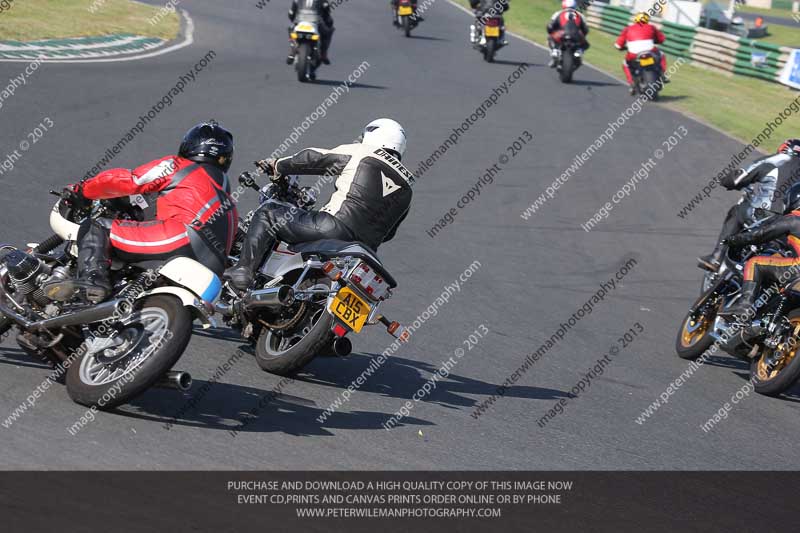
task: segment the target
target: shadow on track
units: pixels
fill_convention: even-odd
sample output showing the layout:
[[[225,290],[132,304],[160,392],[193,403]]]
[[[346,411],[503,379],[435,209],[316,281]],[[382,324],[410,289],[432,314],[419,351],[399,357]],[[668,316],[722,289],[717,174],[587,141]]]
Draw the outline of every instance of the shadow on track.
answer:
[[[449,42],[452,40],[450,39],[445,38],[423,35],[416,35],[412,34],[409,38],[409,39],[414,40],[437,41]]]
[[[2,347],[0,350],[0,364],[4,364],[21,367],[25,367],[41,369],[52,370],[52,366],[36,358],[36,356],[28,354],[22,350],[16,348]]]
[[[347,83],[343,81],[332,80],[318,79],[312,82],[309,82],[309,85],[334,86],[340,86]],[[348,87],[351,88],[372,89],[385,90],[388,88],[380,85],[375,85],[359,83],[354,83]]]
[[[299,436],[319,436],[334,435],[329,429],[383,430],[382,424],[388,421],[393,415],[375,411],[338,411],[329,415],[321,424],[317,419],[326,411],[315,406],[313,402],[294,396],[282,393],[273,395],[271,385],[261,389],[221,382],[195,381],[191,389],[195,392],[181,395],[173,391],[152,389],[129,404],[112,412],[117,415],[160,423],[165,431],[171,427],[182,426],[246,433],[262,433],[279,432]],[[406,425],[433,425],[433,423],[414,417],[405,417],[402,422]],[[191,405],[192,398],[197,398],[197,405]],[[286,388],[292,388],[291,382]]]
[[[411,399],[438,370],[441,365],[435,366],[423,361],[418,361],[392,356],[364,382],[359,391],[379,394],[387,397],[403,399]],[[316,359],[306,372],[297,378],[301,381],[343,389],[347,389],[379,354],[353,354],[344,361],[333,358]],[[498,385],[466,377],[450,372],[448,376],[437,381],[436,386],[422,401],[450,408],[468,408],[477,404],[476,400],[463,394],[490,396],[497,393]],[[568,397],[568,393],[554,389],[525,386],[510,386],[503,396],[518,398],[542,400],[550,400]]]
[[[536,63],[528,62],[514,61],[498,59],[495,59],[492,64],[497,65],[503,65],[519,67],[525,65],[529,67],[543,67],[546,65]]]
[[[590,80],[577,79],[573,79],[571,84],[576,86],[599,87],[618,86],[622,86],[622,84],[615,82],[605,82]]]
[[[660,103],[667,103],[679,101],[684,100],[689,97],[685,95],[660,95],[659,100]]]

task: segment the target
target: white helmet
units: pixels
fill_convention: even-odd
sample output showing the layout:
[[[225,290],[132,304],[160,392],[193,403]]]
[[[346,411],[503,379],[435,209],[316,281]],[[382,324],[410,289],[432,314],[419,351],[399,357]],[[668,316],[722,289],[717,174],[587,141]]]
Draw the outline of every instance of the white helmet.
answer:
[[[565,9],[576,9],[577,5],[577,4],[576,0],[562,0],[562,8]]]
[[[405,131],[399,123],[391,119],[386,118],[382,118],[373,121],[366,125],[363,131],[361,142],[367,145],[379,146],[383,148],[397,152],[400,156],[404,155],[407,143]]]

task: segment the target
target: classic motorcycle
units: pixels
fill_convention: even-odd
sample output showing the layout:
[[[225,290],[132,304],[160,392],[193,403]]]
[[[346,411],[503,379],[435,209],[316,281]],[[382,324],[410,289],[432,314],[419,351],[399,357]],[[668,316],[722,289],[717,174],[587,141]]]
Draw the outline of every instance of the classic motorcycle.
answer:
[[[556,59],[556,69],[559,74],[560,80],[564,83],[571,83],[574,72],[582,65],[583,50],[575,36],[569,33],[564,33],[561,37],[557,50],[558,56]]]
[[[299,371],[319,354],[349,355],[353,346],[347,335],[360,333],[365,325],[383,324],[391,335],[405,342],[409,335],[400,324],[389,320],[379,312],[381,304],[392,296],[396,282],[373,251],[362,243],[331,240],[321,240],[294,245],[279,242],[260,260],[255,280],[249,289],[242,294],[226,284],[216,308],[229,326],[240,331],[242,336],[255,346],[256,361],[263,370],[280,375],[288,375]],[[275,203],[290,207],[295,212],[310,209],[317,202],[310,187],[299,187],[297,177],[275,177],[265,186],[259,187],[253,174],[245,171],[239,178],[239,183],[260,192],[259,204]],[[241,222],[230,261],[236,261],[253,215],[252,210]]]
[[[635,93],[642,95],[649,95],[648,98],[653,101],[657,101],[660,96],[660,92],[663,88],[661,65],[660,61],[655,52],[651,51],[647,51],[638,54],[636,58],[630,62],[631,70],[631,74],[634,81],[634,87]]]
[[[298,21],[290,32],[290,37],[294,53],[294,66],[298,80],[303,83],[316,80],[316,71],[322,63],[320,34],[318,26],[318,16],[314,13],[305,13],[301,12],[298,16]]]
[[[681,325],[676,340],[676,350],[679,357],[692,360],[697,359],[716,342],[723,351],[750,364],[750,375],[756,392],[770,396],[777,396],[794,384],[800,376],[800,357],[795,357],[800,343],[800,270],[768,287],[763,287],[749,316],[732,318],[719,317],[720,311],[734,305],[741,296],[744,264],[749,258],[758,255],[792,255],[788,248],[777,241],[741,250],[729,250],[712,284],[690,308]]]
[[[480,33],[475,24],[471,25],[470,30],[471,41],[475,49],[479,51],[487,62],[493,62],[497,51],[504,46],[504,38],[505,30],[502,17],[498,16],[491,16],[483,19],[483,27]]]
[[[19,329],[17,342],[26,352],[66,369],[66,384],[69,395],[77,403],[103,410],[111,409],[128,401],[153,386],[165,386],[186,390],[192,385],[189,373],[171,371],[191,339],[193,319],[198,318],[206,328],[212,325],[213,303],[220,291],[221,282],[213,272],[198,262],[182,256],[154,264],[124,264],[114,259],[110,274],[113,292],[109,300],[96,304],[80,302],[52,290],[48,283],[72,278],[76,275],[77,249],[75,241],[81,222],[89,216],[140,220],[141,208],[126,198],[93,202],[92,206],[77,208],[60,199],[50,213],[50,226],[56,234],[25,250],[9,245],[0,247],[4,254],[0,262],[0,329],[4,332],[15,326]]]
[[[411,37],[411,30],[415,28],[419,23],[415,15],[413,6],[410,0],[400,0],[397,2],[396,19],[396,24],[404,33],[406,37]]]

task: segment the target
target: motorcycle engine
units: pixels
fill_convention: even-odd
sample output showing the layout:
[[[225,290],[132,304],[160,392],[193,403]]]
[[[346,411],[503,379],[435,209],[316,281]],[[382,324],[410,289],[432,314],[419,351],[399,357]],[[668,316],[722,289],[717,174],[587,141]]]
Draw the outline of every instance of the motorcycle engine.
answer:
[[[49,304],[50,300],[46,297],[41,287],[44,282],[57,279],[65,279],[69,277],[69,271],[63,267],[52,269],[42,261],[34,256],[20,250],[15,250],[3,257],[7,268],[11,286],[14,290],[15,294],[21,297],[28,297],[36,303],[42,306]]]

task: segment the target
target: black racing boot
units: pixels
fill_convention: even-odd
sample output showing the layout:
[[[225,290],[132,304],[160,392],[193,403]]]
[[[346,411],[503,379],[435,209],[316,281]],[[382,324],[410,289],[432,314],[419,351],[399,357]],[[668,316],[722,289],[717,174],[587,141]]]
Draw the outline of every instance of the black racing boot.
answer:
[[[270,226],[264,210],[260,209],[254,214],[246,237],[242,246],[242,251],[238,263],[224,272],[223,279],[228,280],[234,288],[244,291],[251,285],[254,279],[254,271],[265,255],[272,247],[275,241],[272,235]]]
[[[92,220],[82,227],[78,236],[78,278],[43,285],[46,296],[55,301],[68,301],[74,298],[79,298],[92,303],[99,303],[108,298],[112,291],[112,287],[109,279],[110,259],[110,232],[108,228],[102,226],[100,221]]]
[[[757,285],[756,281],[745,281],[742,286],[741,295],[739,299],[735,305],[729,309],[725,309],[719,313],[719,316],[729,320],[733,319],[740,321],[750,316],[750,310],[753,306],[755,302],[755,296]]]

